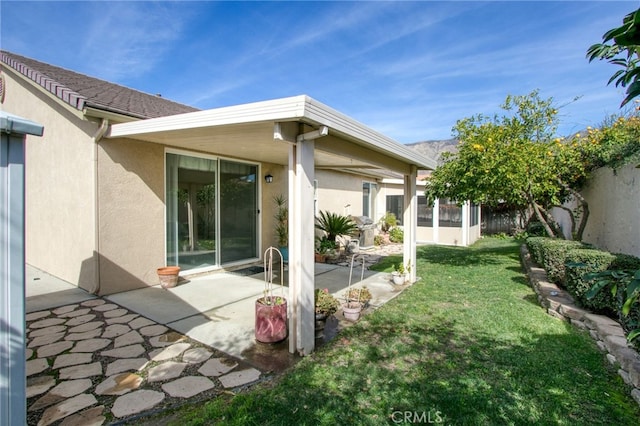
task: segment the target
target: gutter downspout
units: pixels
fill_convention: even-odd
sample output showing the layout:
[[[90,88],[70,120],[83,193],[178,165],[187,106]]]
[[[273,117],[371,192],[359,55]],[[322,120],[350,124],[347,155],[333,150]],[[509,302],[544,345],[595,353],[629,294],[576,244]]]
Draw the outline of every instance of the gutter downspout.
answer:
[[[100,221],[99,212],[99,184],[98,161],[98,149],[99,143],[103,138],[107,132],[110,124],[108,118],[102,118],[100,126],[93,136],[93,154],[94,184],[94,244],[95,246],[93,255],[94,257],[94,287],[90,293],[96,294],[100,294],[100,286],[101,282],[100,278],[100,236],[99,225]]]

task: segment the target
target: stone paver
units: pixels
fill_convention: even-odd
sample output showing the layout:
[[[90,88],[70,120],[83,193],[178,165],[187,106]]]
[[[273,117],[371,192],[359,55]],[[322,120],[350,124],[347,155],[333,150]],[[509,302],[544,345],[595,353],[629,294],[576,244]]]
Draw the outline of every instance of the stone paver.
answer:
[[[27,377],[37,374],[49,368],[49,366],[46,359],[40,358],[32,360],[26,362],[26,369]]]
[[[83,364],[87,364],[91,362],[93,357],[93,353],[74,353],[70,354],[64,354],[57,357],[54,362],[53,369],[58,369],[74,365]]]
[[[133,330],[125,334],[117,337],[114,342],[114,347],[116,348],[125,346],[129,346],[134,344],[141,343],[145,340],[143,338],[137,331]]]
[[[139,317],[130,322],[129,321],[129,326],[133,329],[138,329],[142,327],[153,325],[157,324],[153,321],[143,317]]]
[[[96,398],[90,394],[81,394],[67,400],[47,409],[44,413],[37,426],[46,426],[62,418],[88,407],[97,403]]]
[[[150,353],[150,356],[153,361],[162,361],[177,357],[185,351],[190,348],[191,345],[188,343],[178,343],[167,347],[164,349],[159,350],[159,352],[155,351]]]
[[[145,352],[145,350],[143,346],[139,344],[135,344],[130,346],[122,347],[115,349],[104,351],[100,355],[111,357],[118,358],[132,358],[137,357]]]
[[[83,324],[73,327],[68,330],[69,333],[81,333],[97,329],[97,328],[102,327],[104,323],[101,321],[90,321],[92,322],[87,322]]]
[[[115,401],[111,411],[114,416],[120,418],[145,411],[152,408],[156,405],[163,401],[165,397],[164,393],[151,390],[139,390],[134,392],[121,396]]]
[[[40,376],[28,379],[27,382],[26,397],[29,398],[39,395],[47,391],[55,385],[56,381],[54,376],[46,375],[48,376]]]
[[[218,378],[225,388],[232,388],[250,383],[258,380],[261,374],[259,370],[253,368],[249,368],[249,369],[234,371]]]
[[[189,364],[172,361],[167,361],[167,362],[151,368],[148,371],[148,376],[147,378],[148,382],[152,382],[163,381],[173,379],[180,376],[185,367]]]
[[[40,311],[26,314],[25,318],[27,322],[35,321],[42,318],[49,316],[52,312],[47,310],[48,311]]]
[[[105,408],[104,404],[100,406],[94,407],[70,416],[66,417],[60,424],[60,426],[100,426],[104,424],[106,418],[103,414]]]
[[[42,336],[59,333],[64,331],[68,329],[65,325],[55,325],[49,327],[37,329],[29,333],[29,338],[41,337]]]
[[[168,394],[175,397],[184,398],[189,398],[207,390],[214,388],[214,383],[206,377],[198,376],[187,376],[162,385],[162,389]]]
[[[201,366],[198,372],[203,375],[208,376],[220,376],[234,369],[238,364],[235,362],[228,360],[224,358],[215,358],[211,359]]]
[[[127,333],[132,330],[128,325],[124,324],[113,324],[105,328],[104,332],[101,337],[106,338],[111,338],[119,336]]]
[[[33,339],[30,342],[27,346],[29,348],[35,348],[41,346],[47,345],[57,341],[66,336],[64,332],[59,333],[55,333],[43,336],[40,336]]]
[[[83,315],[75,317],[67,321],[65,324],[66,325],[70,327],[77,326],[91,321],[96,318],[96,314],[85,314],[87,315]]]
[[[106,347],[113,342],[109,339],[99,338],[93,338],[86,340],[78,341],[75,346],[70,352],[95,352]]]
[[[133,373],[122,373],[117,375],[108,377],[108,378],[97,386],[94,392],[99,395],[121,395],[130,392],[139,388],[143,381],[142,377]]]
[[[227,387],[235,387],[260,377],[260,372],[244,367],[236,372],[239,363],[211,348],[205,347],[168,327],[101,299],[96,299],[27,314],[27,338],[25,351],[27,380],[26,395],[29,426],[54,424],[65,426],[103,425],[110,419],[118,421],[154,408],[169,397],[173,405],[197,395],[207,394],[213,397],[222,389],[221,382]]]
[[[109,303],[110,304],[105,303],[94,307],[93,308],[94,311],[101,312],[111,311],[119,308],[119,306],[118,305]]]
[[[212,352],[204,348],[195,348],[185,351],[183,354],[182,361],[192,364],[195,364],[203,362],[207,360],[212,356]]]
[[[59,354],[68,350],[74,346],[74,342],[70,341],[61,341],[59,342],[51,343],[51,344],[39,347],[36,352],[39,358],[43,358],[53,356]]]
[[[69,367],[64,368],[59,370],[59,379],[70,379],[85,378],[100,375],[102,374],[102,364],[99,362],[94,362],[94,363]]]
[[[162,325],[148,325],[150,326],[146,326],[139,329],[139,333],[144,336],[157,336],[163,334],[168,331],[168,328]]]
[[[119,359],[109,364],[108,364],[105,375],[109,376],[128,371],[137,371],[141,370],[148,364],[149,360],[146,358],[129,358],[125,359]]]

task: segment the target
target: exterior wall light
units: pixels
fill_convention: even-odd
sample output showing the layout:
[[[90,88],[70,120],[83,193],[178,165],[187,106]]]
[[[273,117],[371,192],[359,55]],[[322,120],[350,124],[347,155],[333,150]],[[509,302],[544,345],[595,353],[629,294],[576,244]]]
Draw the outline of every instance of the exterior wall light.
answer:
[[[265,178],[265,182],[268,184],[273,182],[273,176],[270,174],[266,174],[264,178]]]

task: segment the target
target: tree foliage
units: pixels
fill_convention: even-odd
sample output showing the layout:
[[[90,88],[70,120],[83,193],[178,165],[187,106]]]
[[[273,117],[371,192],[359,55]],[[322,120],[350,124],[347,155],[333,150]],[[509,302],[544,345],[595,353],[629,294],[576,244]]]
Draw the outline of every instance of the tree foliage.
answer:
[[[596,59],[605,60],[612,64],[622,67],[612,75],[607,84],[610,84],[615,81],[615,86],[627,87],[626,96],[622,102],[621,107],[640,94],[640,68],[638,68],[638,62],[640,59],[640,9],[626,15],[623,19],[622,25],[607,32],[603,35],[603,42],[591,46],[587,51],[587,57],[590,62]]]
[[[587,169],[585,165],[583,152],[575,148],[581,139],[571,142],[555,137],[558,121],[558,110],[554,107],[552,98],[542,99],[536,90],[525,96],[508,96],[502,107],[506,115],[489,117],[480,114],[458,121],[453,129],[455,137],[459,140],[458,151],[444,156],[445,163],[434,171],[427,186],[426,194],[429,199],[444,198],[467,200],[492,206],[507,204],[515,208],[533,213],[543,225],[548,235],[555,236],[558,232],[552,228],[554,221],[549,211],[550,207],[560,205],[570,197],[576,197],[581,207],[579,211],[570,211],[573,221],[578,215],[585,223],[588,216],[588,205],[576,191],[586,178]],[[581,223],[578,238],[585,226]]]

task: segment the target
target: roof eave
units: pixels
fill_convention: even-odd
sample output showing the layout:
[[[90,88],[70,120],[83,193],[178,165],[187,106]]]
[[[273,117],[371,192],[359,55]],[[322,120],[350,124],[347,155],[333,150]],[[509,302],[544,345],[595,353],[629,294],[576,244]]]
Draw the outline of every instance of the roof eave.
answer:
[[[112,125],[107,134],[109,138],[141,136],[145,134],[257,122],[277,122],[298,121],[317,126],[328,126],[330,132],[393,157],[406,163],[414,165],[420,170],[431,170],[438,166],[436,162],[379,133],[359,122],[305,95],[290,97],[181,114]]]

